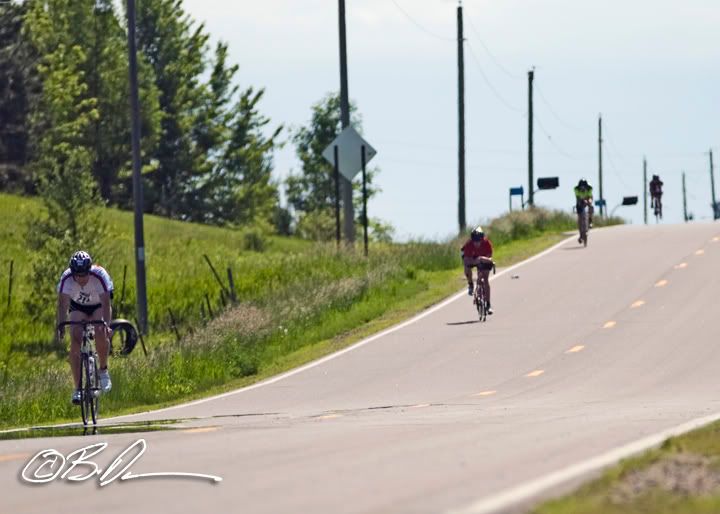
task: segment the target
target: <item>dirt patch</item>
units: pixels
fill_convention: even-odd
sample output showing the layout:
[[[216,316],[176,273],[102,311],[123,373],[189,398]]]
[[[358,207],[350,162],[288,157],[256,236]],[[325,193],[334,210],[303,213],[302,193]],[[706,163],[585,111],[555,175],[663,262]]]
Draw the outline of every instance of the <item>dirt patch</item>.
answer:
[[[619,484],[614,487],[609,497],[613,503],[629,503],[653,489],[660,489],[683,497],[709,495],[720,492],[720,466],[717,459],[713,459],[693,454],[682,453],[670,455],[642,470],[634,471],[625,476]]]

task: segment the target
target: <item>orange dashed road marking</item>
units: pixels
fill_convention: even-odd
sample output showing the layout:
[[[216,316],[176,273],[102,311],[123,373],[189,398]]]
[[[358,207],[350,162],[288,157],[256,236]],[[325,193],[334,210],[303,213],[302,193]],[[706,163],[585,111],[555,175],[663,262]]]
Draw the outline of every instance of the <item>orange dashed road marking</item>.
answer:
[[[576,353],[581,351],[586,347],[583,345],[577,345],[570,349],[565,352],[566,353]]]
[[[688,265],[688,264],[684,262],[679,264],[673,267],[676,269],[683,269],[687,267]]]
[[[544,370],[536,370],[527,374],[526,377],[537,377],[543,374],[544,372]]]
[[[700,249],[695,252],[695,255],[703,255],[705,252],[705,250],[701,249]]]
[[[645,302],[644,300],[638,300],[631,305],[631,308],[637,308],[642,306],[646,303]]]
[[[663,287],[668,284],[668,280],[662,279],[664,280],[661,280],[655,284],[655,287]]]
[[[16,454],[0,455],[0,462],[4,462],[18,460],[22,460],[30,456],[30,454],[26,453],[22,453],[20,454]]]
[[[411,406],[410,408],[425,408],[431,406],[431,404],[427,403],[423,404],[420,404]]]
[[[605,323],[603,327],[605,329],[607,329],[615,327],[617,323],[614,321],[609,321]]]
[[[327,415],[320,416],[316,419],[326,420],[329,419],[333,419],[338,418],[343,416],[339,414],[329,414]]]
[[[211,432],[219,430],[219,427],[199,427],[201,428],[196,428],[184,430],[181,431],[184,433],[202,433]]]
[[[481,396],[479,397],[489,396],[494,394],[498,391],[494,390],[489,390],[487,391],[483,391],[476,394],[473,396]]]

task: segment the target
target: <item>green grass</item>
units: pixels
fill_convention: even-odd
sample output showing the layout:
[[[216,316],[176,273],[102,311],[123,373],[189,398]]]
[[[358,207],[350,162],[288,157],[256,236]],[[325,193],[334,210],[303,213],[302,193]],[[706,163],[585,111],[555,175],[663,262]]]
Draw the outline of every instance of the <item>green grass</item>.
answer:
[[[667,490],[657,485],[630,499],[620,498],[613,494],[628,478],[631,474],[641,473],[653,465],[678,456],[702,456],[711,460],[711,469],[716,475],[720,473],[720,422],[680,436],[668,439],[661,447],[623,461],[605,472],[602,477],[581,487],[574,493],[562,498],[547,502],[535,509],[532,513],[539,514],[707,514],[720,512],[720,490],[704,495],[685,494]]]
[[[290,238],[272,238],[264,252],[245,251],[243,233],[231,230],[176,222],[149,216],[146,220],[151,335],[148,359],[138,349],[132,356],[111,361],[114,391],[103,400],[103,415],[167,404],[250,383],[325,354],[390,325],[438,301],[464,286],[458,252],[460,240],[442,243],[372,244],[369,260],[352,251],[337,252],[334,245],[313,244]],[[0,349],[0,427],[77,418],[77,409],[68,404],[69,382],[65,350],[49,352],[52,327],[37,326],[25,313],[21,301],[31,285],[22,279],[28,264],[23,257],[23,226],[40,205],[34,200],[0,195],[0,214],[13,221],[0,228],[3,244],[0,254],[0,264],[14,258],[18,264],[13,309],[4,315]],[[104,255],[96,256],[115,276],[118,302],[121,297],[122,266],[128,262],[128,277],[132,274],[132,214],[107,209],[106,217],[116,236]],[[558,230],[566,225],[525,232],[519,240],[496,244],[496,259],[501,267],[535,253],[560,239]],[[217,303],[219,287],[201,255],[207,253],[218,268],[233,267],[240,304],[232,308],[220,309]],[[206,291],[212,296],[217,317],[206,324],[199,315]],[[170,306],[180,320],[183,341],[175,343],[165,313]],[[125,305],[133,305],[134,284],[128,280]]]

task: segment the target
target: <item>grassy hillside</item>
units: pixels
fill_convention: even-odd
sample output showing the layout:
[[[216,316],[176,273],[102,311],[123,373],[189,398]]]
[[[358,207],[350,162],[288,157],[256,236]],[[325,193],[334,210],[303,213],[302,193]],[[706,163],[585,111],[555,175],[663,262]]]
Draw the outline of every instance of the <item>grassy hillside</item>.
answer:
[[[145,217],[151,335],[149,339],[150,355],[146,359],[139,350],[127,358],[112,359],[113,392],[103,400],[103,415],[172,402],[248,383],[323,355],[425,308],[461,288],[464,284],[459,257],[459,242],[372,245],[369,259],[354,251],[337,251],[334,245],[314,244],[290,238],[271,238],[262,252],[246,249],[248,235],[240,231],[195,225],[149,216]],[[32,285],[25,279],[30,267],[22,239],[32,214],[41,207],[36,200],[0,195],[0,213],[7,222],[0,226],[0,321],[0,427],[77,417],[77,409],[69,404],[70,381],[64,349],[52,349],[53,327],[39,325],[27,315],[22,304]],[[489,224],[489,232],[496,240],[496,260],[503,266],[524,258],[561,239],[559,233],[574,226],[571,216],[539,210],[532,213],[513,213]],[[106,266],[116,281],[116,305],[121,301],[123,266],[128,265],[128,275],[124,303],[115,309],[117,315],[131,317],[134,300],[132,214],[108,209],[104,213],[115,235],[107,248],[92,252],[97,261]],[[225,268],[232,267],[240,304],[222,310],[218,296],[220,288],[201,255],[207,254],[225,279]],[[6,312],[7,264],[13,258],[16,264],[12,308]],[[168,308],[172,309],[181,326],[182,339],[178,344],[170,331]],[[216,319],[201,319],[201,307],[209,296]],[[67,263],[58,262],[58,277]]]

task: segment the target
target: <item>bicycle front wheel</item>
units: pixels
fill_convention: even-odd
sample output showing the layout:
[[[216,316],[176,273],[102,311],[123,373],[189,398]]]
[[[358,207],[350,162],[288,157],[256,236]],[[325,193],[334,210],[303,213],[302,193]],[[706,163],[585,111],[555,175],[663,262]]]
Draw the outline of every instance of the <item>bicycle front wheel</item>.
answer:
[[[97,362],[94,356],[83,354],[81,361],[81,389],[82,393],[81,412],[84,426],[87,426],[91,420],[93,425],[97,424],[97,419],[99,403],[98,394],[99,389],[98,385],[97,366]]]

